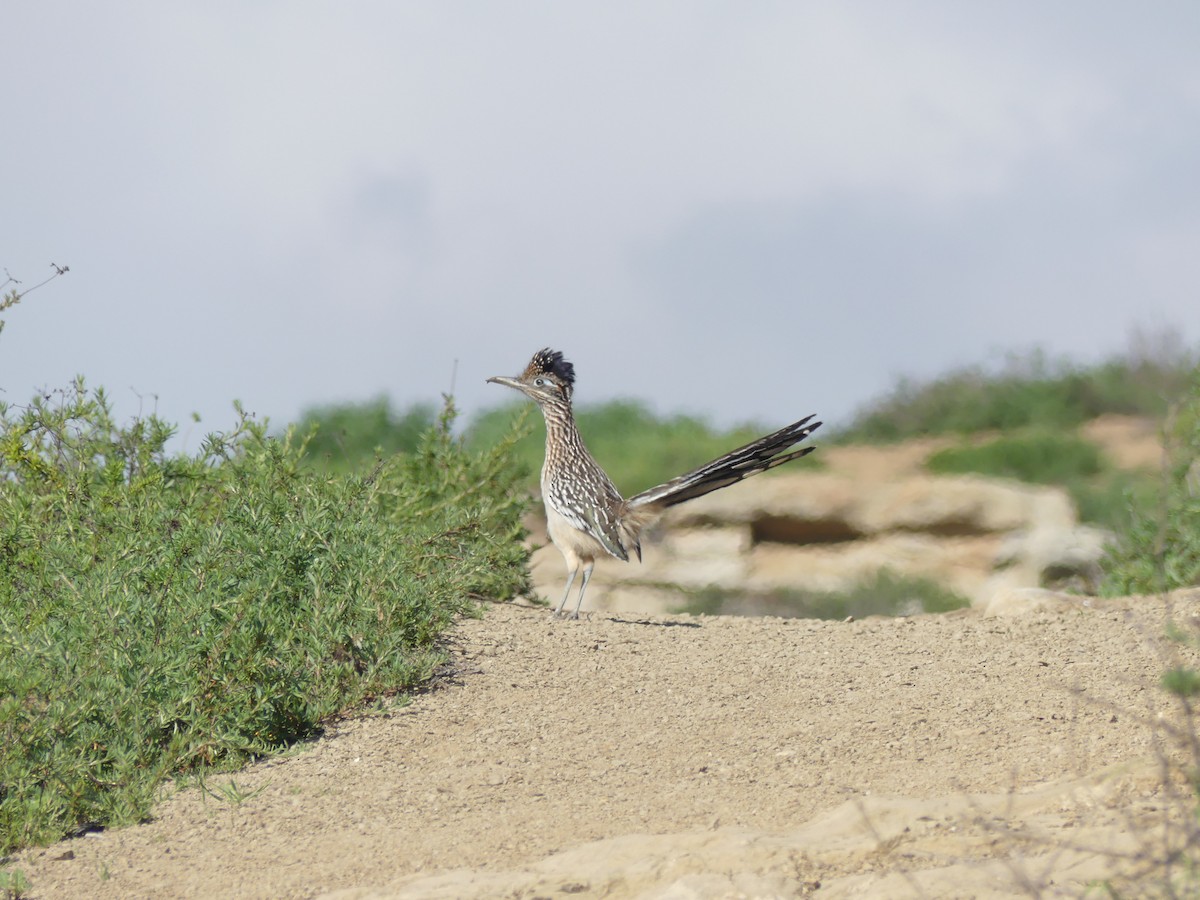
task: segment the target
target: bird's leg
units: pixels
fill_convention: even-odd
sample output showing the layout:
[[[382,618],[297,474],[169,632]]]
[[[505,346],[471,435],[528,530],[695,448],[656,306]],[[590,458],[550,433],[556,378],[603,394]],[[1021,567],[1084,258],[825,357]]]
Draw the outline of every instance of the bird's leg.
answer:
[[[562,599],[553,614],[556,617],[560,616],[562,613],[570,593],[571,588],[578,572],[578,565],[576,564],[569,571],[565,590]],[[587,576],[585,574],[585,586]]]
[[[594,565],[594,561],[588,563],[584,570],[582,583],[574,613],[571,616],[572,619],[578,619],[580,610],[585,592],[593,570]]]

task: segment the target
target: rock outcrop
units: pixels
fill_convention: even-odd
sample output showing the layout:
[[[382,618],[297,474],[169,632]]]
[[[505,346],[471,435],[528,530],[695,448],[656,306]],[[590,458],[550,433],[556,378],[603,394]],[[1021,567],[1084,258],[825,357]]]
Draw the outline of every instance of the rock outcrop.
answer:
[[[753,594],[790,589],[829,592],[844,591],[883,572],[936,582],[980,605],[999,591],[1031,587],[1093,588],[1106,537],[1103,531],[1079,525],[1073,504],[1064,489],[975,476],[938,477],[919,473],[884,482],[838,473],[804,472],[762,477],[675,508],[644,538],[644,564],[599,561],[589,598],[598,608],[652,611],[681,605],[680,592],[710,587]],[[554,548],[545,548],[535,556],[535,580],[543,594],[556,600],[562,588],[562,562]]]
[[[936,451],[960,443],[956,438],[928,437],[889,446],[821,446],[813,458],[824,465],[819,471],[805,461],[675,508],[644,538],[644,564],[599,560],[586,601],[596,609],[663,612],[681,607],[691,594],[708,587],[748,599],[745,611],[766,612],[761,598],[782,591],[844,592],[882,572],[932,581],[970,600],[974,607],[998,610],[1033,607],[1047,599],[1035,590],[1095,592],[1108,533],[1079,523],[1073,503],[1064,489],[978,476],[939,477],[926,473],[925,462]],[[1158,465],[1163,453],[1154,422],[1110,414],[1081,427],[1080,434],[1100,446],[1109,462],[1119,468],[1144,470]],[[539,593],[557,603],[565,580],[561,556],[552,546],[534,553],[534,581]],[[530,522],[535,541],[545,544],[544,522]]]

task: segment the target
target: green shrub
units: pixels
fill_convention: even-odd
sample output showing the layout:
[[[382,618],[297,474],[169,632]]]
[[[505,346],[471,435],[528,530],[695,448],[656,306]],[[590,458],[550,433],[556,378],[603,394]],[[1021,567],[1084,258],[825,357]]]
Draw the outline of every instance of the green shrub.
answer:
[[[383,456],[414,452],[422,436],[435,424],[436,412],[431,404],[416,404],[402,413],[395,411],[386,396],[360,403],[334,404],[310,408],[304,411],[295,430],[306,437],[304,456],[309,463],[322,471],[334,473],[364,472]]]
[[[1156,489],[1156,480],[1153,474],[1140,471],[1127,471],[1106,467],[1102,474],[1094,478],[1068,481],[1065,485],[1075,503],[1080,521],[1102,527],[1115,534],[1121,534],[1128,530],[1133,519],[1134,510],[1153,500]]]
[[[1200,585],[1200,370],[1193,371],[1190,389],[1173,405],[1163,430],[1166,462],[1152,492],[1135,499],[1129,524],[1121,530],[1102,565],[1101,593],[1110,596],[1163,593],[1179,588]],[[1158,716],[1154,737],[1165,806],[1165,830],[1143,844],[1138,857],[1141,864],[1135,881],[1102,884],[1110,895],[1197,896],[1200,867],[1200,807],[1200,737],[1197,732],[1200,673],[1196,666],[1200,637],[1194,617],[1171,615],[1165,630],[1170,643],[1161,652],[1165,665],[1159,684],[1173,702],[1175,716]]]
[[[1031,427],[1046,429],[1071,429],[1102,414],[1111,413],[1160,417],[1185,384],[1197,358],[1195,351],[1185,349],[1172,334],[1151,337],[1134,335],[1129,351],[1098,364],[1083,367],[1065,360],[1051,360],[1041,351],[1010,355],[999,368],[963,367],[928,381],[901,379],[896,388],[860,411],[837,435],[839,441],[889,442],[915,436],[952,433],[966,434]]]
[[[11,870],[0,870],[0,900],[20,900],[28,895],[31,886],[22,869],[13,869]]]
[[[70,390],[38,398],[26,409],[0,408],[0,851],[55,839],[86,823],[119,824],[143,817],[162,779],[204,765],[235,763],[316,733],[323,718],[376,695],[405,688],[427,677],[442,657],[437,637],[456,614],[472,612],[474,596],[506,597],[526,588],[526,553],[521,545],[522,473],[511,464],[512,435],[492,450],[469,454],[451,435],[452,405],[411,455],[392,458],[365,476],[329,477],[302,465],[302,448],[290,434],[276,440],[243,414],[228,434],[210,436],[196,457],[172,456],[164,449],[173,427],[153,417],[118,427],[102,391],[89,394],[80,381]]]
[[[1016,479],[1030,483],[1060,485],[1067,489],[1075,503],[1080,520],[1116,531],[1123,530],[1129,523],[1131,506],[1147,495],[1152,483],[1151,476],[1138,472],[1120,471],[1108,464],[1099,448],[1093,443],[1072,432],[1054,432],[1043,429],[1026,429],[1014,434],[985,442],[946,448],[933,454],[926,462],[926,467],[936,474],[958,474],[971,473]]]
[[[678,611],[694,614],[763,615],[841,620],[851,616],[858,618],[873,615],[891,616],[946,612],[970,606],[968,599],[932,580],[902,575],[886,570],[881,571],[844,591],[820,591],[789,588],[760,593],[726,589],[713,586],[695,591]]]
[[[946,448],[932,455],[926,462],[927,468],[933,473],[950,474],[973,472],[1041,484],[1059,484],[1100,474],[1105,466],[1099,447],[1075,434],[1036,430],[999,438],[983,443]]]
[[[1110,595],[1162,592],[1200,584],[1200,371],[1199,367],[1194,374],[1190,391],[1174,408],[1164,432],[1168,460],[1152,495],[1141,499],[1132,509],[1132,519],[1105,560],[1103,592]]]

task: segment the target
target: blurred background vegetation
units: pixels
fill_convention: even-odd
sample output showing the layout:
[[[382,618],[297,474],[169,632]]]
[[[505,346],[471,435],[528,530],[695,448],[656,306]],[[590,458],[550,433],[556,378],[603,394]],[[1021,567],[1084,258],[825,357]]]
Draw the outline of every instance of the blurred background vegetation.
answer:
[[[726,429],[714,427],[700,417],[687,415],[657,416],[640,400],[615,400],[578,408],[576,418],[588,446],[624,493],[632,494],[678,475],[770,430],[752,424]],[[358,404],[329,405],[306,410],[295,428],[299,434],[310,435],[305,452],[306,463],[323,472],[342,473],[367,470],[379,459],[393,452],[410,452],[434,419],[434,406],[422,403],[397,411],[385,397]],[[536,486],[543,455],[545,428],[532,402],[519,400],[482,412],[466,425],[462,435],[467,447],[477,451],[492,446],[515,428],[524,434],[514,447],[515,458],[529,473],[528,486]]]
[[[306,462],[316,469],[327,473],[342,474],[363,470],[375,464],[377,459],[396,453],[411,453],[417,448],[423,434],[432,427],[436,419],[436,408],[430,403],[418,403],[402,411],[395,410],[389,398],[381,396],[367,401],[311,407],[304,412],[294,430],[306,439],[304,454]]]
[[[964,366],[924,382],[901,377],[894,388],[864,407],[836,432],[843,442],[889,442],[917,436],[949,434],[964,435],[1029,428],[1064,432],[1107,413],[1162,418],[1171,404],[1182,396],[1200,357],[1171,331],[1151,332],[1134,331],[1125,351],[1093,364],[1079,364],[1064,358],[1052,358],[1039,349],[1008,354],[998,367]]]
[[[906,379],[841,423],[827,421],[817,441],[836,444],[885,443],[935,435],[959,438],[960,443],[932,454],[926,466],[936,474],[974,473],[1066,487],[1075,502],[1082,521],[1118,531],[1129,528],[1131,509],[1153,503],[1161,479],[1158,473],[1117,469],[1080,431],[1080,426],[1104,414],[1136,416],[1161,424],[1172,404],[1185,396],[1198,353],[1184,346],[1172,332],[1150,334],[1134,332],[1125,351],[1089,365],[1053,358],[1038,350],[1009,354],[997,367],[967,366],[924,381]],[[620,399],[578,407],[577,420],[587,445],[625,495],[632,494],[687,471],[784,423],[750,422],[730,428],[717,427],[701,416],[682,414],[658,415],[640,400]],[[304,453],[308,464],[321,471],[336,473],[362,471],[389,453],[410,451],[434,419],[434,405],[423,402],[398,411],[383,397],[364,402],[315,407],[303,413],[297,432],[311,436]],[[534,490],[543,454],[544,426],[531,402],[517,399],[478,414],[463,427],[465,444],[478,452],[515,428],[525,433],[514,448]],[[807,469],[821,465],[820,453],[806,460]]]

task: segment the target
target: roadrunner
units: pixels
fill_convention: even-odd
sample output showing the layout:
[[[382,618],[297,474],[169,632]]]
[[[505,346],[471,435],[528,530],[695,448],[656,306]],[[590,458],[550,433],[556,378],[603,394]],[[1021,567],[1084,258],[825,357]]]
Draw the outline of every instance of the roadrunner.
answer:
[[[521,391],[540,406],[546,425],[546,451],[540,480],[550,539],[564,556],[568,570],[566,589],[554,615],[561,616],[579,571],[584,572],[573,617],[577,619],[597,555],[607,554],[627,562],[632,550],[641,561],[640,533],[669,507],[709,493],[812,452],[813,446],[786,452],[822,425],[811,415],[687,473],[625,500],[586,448],[573,418],[572,399],[575,378],[573,365],[559,352],[548,348],[538,351],[518,377],[495,376],[486,380]]]

